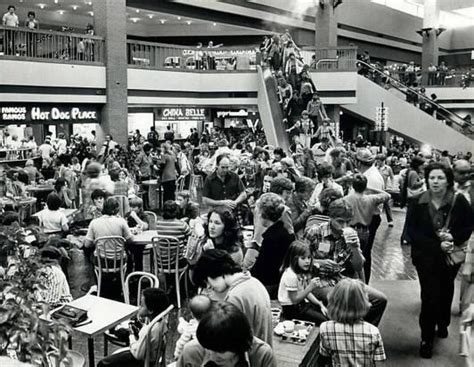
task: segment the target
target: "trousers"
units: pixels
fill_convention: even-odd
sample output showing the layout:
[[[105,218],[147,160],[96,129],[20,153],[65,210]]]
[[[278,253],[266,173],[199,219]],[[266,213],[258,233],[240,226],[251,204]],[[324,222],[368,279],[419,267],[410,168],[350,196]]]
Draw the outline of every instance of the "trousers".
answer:
[[[434,338],[436,326],[439,328],[446,328],[449,326],[451,317],[451,308],[454,292],[454,282],[459,269],[461,265],[450,266],[445,263],[444,259],[422,258],[424,259],[417,259],[414,264],[417,271],[421,290],[421,308],[419,318],[419,323],[421,330],[421,337],[423,341],[432,342]]]
[[[380,215],[374,215],[370,224],[369,225],[369,233],[366,245],[361,248],[364,258],[365,258],[364,269],[365,280],[366,284],[370,284],[369,283],[371,272],[371,254],[377,230],[381,222],[381,218]]]

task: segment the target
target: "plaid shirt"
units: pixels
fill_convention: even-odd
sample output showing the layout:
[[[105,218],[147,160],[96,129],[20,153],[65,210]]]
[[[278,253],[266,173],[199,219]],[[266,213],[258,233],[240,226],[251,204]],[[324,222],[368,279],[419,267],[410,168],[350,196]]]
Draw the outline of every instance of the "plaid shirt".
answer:
[[[328,321],[321,324],[320,329],[320,354],[327,357],[331,357],[333,367],[351,366],[356,367],[368,367],[375,366],[375,361],[382,361],[386,359],[383,342],[378,328],[364,321],[359,322],[352,325],[339,323],[335,321]]]

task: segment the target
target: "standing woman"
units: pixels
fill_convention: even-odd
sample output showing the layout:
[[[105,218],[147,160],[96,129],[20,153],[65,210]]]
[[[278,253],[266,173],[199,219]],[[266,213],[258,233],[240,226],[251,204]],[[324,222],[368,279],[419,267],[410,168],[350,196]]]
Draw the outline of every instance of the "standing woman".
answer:
[[[176,167],[177,163],[176,157],[173,152],[171,143],[166,142],[161,145],[162,154],[161,161],[161,184],[163,188],[163,202],[170,200],[175,200],[176,182],[178,175]]]
[[[421,310],[419,320],[421,331],[420,357],[431,359],[436,326],[438,338],[446,338],[448,334],[448,327],[450,323],[451,307],[454,290],[454,280],[461,264],[447,265],[447,254],[453,250],[453,246],[460,246],[469,239],[472,229],[473,221],[471,209],[466,199],[461,195],[455,195],[453,188],[454,184],[453,171],[448,167],[439,163],[431,163],[425,170],[425,178],[428,190],[412,200],[407,213],[407,233],[412,243],[412,259],[417,271],[421,289]]]

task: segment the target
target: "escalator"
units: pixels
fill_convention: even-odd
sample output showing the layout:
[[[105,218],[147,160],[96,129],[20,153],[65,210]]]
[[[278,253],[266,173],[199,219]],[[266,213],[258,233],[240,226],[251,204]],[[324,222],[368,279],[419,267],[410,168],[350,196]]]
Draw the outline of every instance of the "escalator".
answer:
[[[447,150],[453,153],[461,151],[465,152],[469,151],[474,152],[474,143],[472,131],[472,126],[459,116],[432,101],[428,97],[390,77],[372,66],[364,63],[374,73],[381,73],[383,78],[389,79],[388,83],[390,87],[388,90],[363,76],[357,74],[357,103],[340,106],[348,112],[375,123],[376,115],[376,108],[382,105],[389,108],[389,120],[388,127],[390,131],[410,138],[439,150]],[[442,116],[443,122],[426,113],[404,99],[407,93],[416,94],[419,100],[424,99],[436,108],[438,116]]]
[[[276,81],[269,69],[264,69],[260,66],[257,66],[258,76],[257,95],[257,100],[260,116],[268,144],[273,146],[282,148],[284,151],[288,151],[290,143],[289,142],[288,134],[285,130],[285,126],[283,120],[283,114],[279,102],[277,94],[277,86]]]

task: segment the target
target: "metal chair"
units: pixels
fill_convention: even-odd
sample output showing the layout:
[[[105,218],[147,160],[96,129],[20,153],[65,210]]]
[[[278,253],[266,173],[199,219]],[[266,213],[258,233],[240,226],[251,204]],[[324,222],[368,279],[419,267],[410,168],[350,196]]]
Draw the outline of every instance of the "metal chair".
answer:
[[[124,295],[124,299],[126,304],[130,304],[130,284],[132,279],[138,278],[138,283],[137,290],[136,301],[137,306],[141,306],[142,285],[144,281],[149,281],[149,288],[159,288],[159,281],[157,277],[153,274],[145,272],[136,271],[131,273],[126,277],[123,291]],[[113,334],[108,330],[104,332],[104,356],[108,356],[108,342],[118,346],[125,347],[129,344],[120,340]]]
[[[97,295],[100,296],[102,284],[102,278],[104,274],[111,274],[118,273],[120,276],[122,290],[125,289],[126,257],[125,248],[125,239],[120,236],[106,236],[97,238],[94,242],[95,244],[95,250],[94,255],[96,259],[94,266],[95,274],[96,272],[98,286]]]
[[[166,347],[168,328],[168,322],[169,314],[174,307],[172,304],[168,308],[156,317],[150,322],[147,337],[147,345],[146,350],[144,367],[166,367]],[[156,332],[158,333],[158,344],[153,348],[151,342],[152,334]],[[158,322],[160,324],[158,328],[154,327]],[[152,360],[153,355],[156,355],[156,359]]]
[[[151,211],[144,211],[145,216],[146,214],[148,226],[148,230],[156,230],[157,228],[157,217],[155,213]]]
[[[152,241],[153,257],[154,269],[156,276],[160,273],[165,274],[165,289],[167,289],[166,278],[166,274],[174,274],[177,302],[178,308],[181,308],[180,289],[180,279],[186,272],[188,268],[187,263],[185,265],[184,256],[184,247],[176,237],[160,235],[157,237],[153,237]],[[187,280],[185,277],[185,290],[187,295]]]

